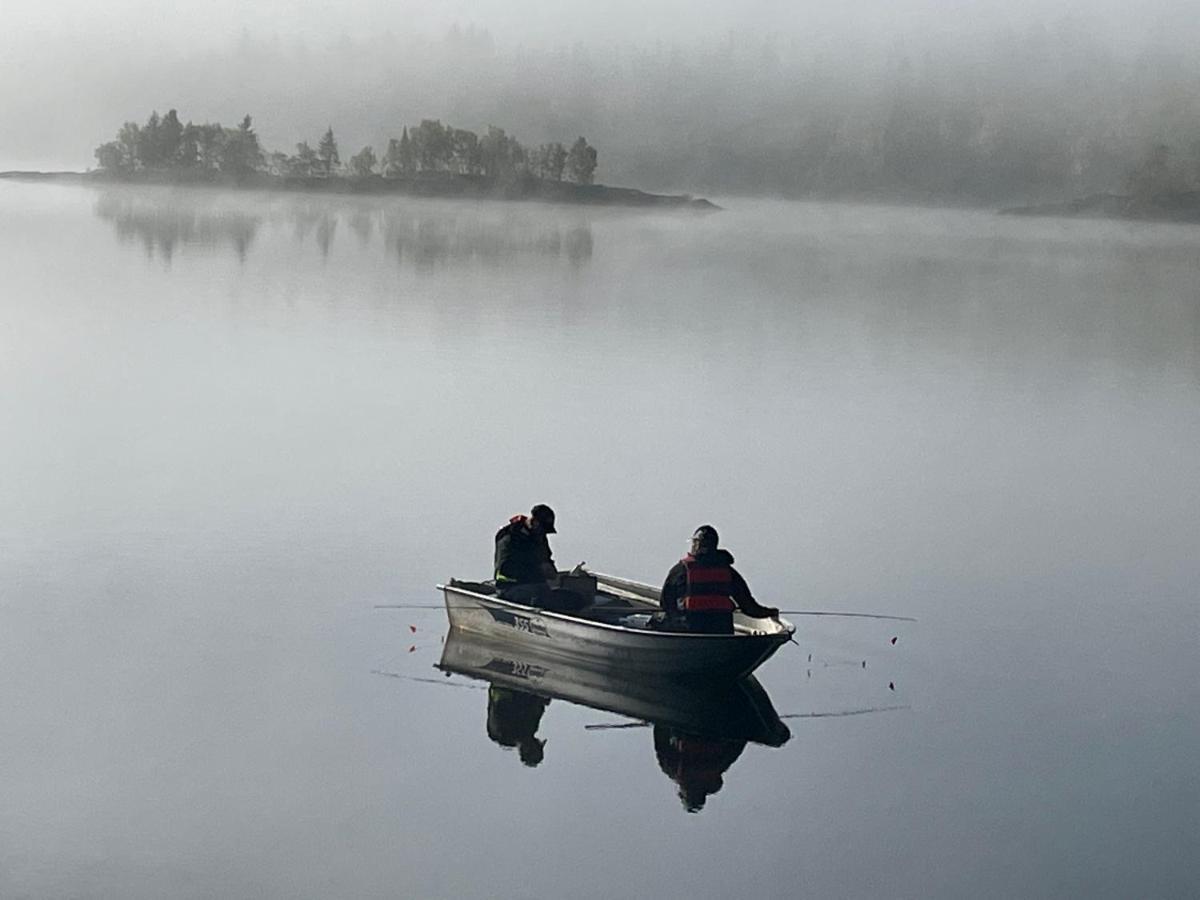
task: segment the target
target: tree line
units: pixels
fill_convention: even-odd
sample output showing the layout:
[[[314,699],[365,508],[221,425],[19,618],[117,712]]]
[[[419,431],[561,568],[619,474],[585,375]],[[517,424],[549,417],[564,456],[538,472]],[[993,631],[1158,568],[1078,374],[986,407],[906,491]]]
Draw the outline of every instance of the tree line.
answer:
[[[128,121],[119,130],[116,139],[96,147],[94,154],[101,168],[109,171],[128,172],[147,170],[189,170],[219,172],[242,175],[262,169],[264,158],[250,115],[246,115],[237,128],[227,128],[215,123],[196,125],[189,121],[185,126],[180,122],[176,110],[172,109],[161,118],[155,110],[143,127]]]
[[[510,46],[485,34],[452,35],[442,42],[413,35],[372,35],[315,45],[246,37],[222,50],[169,60],[128,58],[111,68],[99,47],[78,48],[97,55],[72,115],[54,126],[55,151],[65,158],[77,148],[79,130],[104,137],[127,116],[111,109],[116,97],[138,96],[148,82],[176,84],[173,106],[196,110],[206,97],[237,96],[255,84],[254,108],[290,125],[286,141],[259,113],[254,120],[263,142],[295,156],[294,139],[316,146],[333,111],[344,162],[370,143],[379,163],[393,137],[428,109],[455,123],[498,123],[533,146],[583,133],[605,148],[603,180],[654,190],[963,201],[1012,204],[1123,190],[1127,177],[1157,143],[1171,146],[1173,167],[1187,162],[1200,135],[1200,60],[1183,30],[1164,31],[1129,8],[1130,28],[1116,35],[1074,16],[1000,29],[982,25],[965,31],[900,27],[881,16],[873,33],[810,29],[764,34],[759,30],[649,43],[619,43],[605,49]],[[33,158],[39,129],[13,128],[5,134],[4,150]],[[45,78],[27,77],[23,96],[58,82],[47,68]]]
[[[313,148],[306,140],[297,144],[295,154],[263,151],[248,114],[236,129],[214,123],[181,123],[175,108],[161,116],[154,110],[144,125],[126,121],[114,139],[97,147],[94,154],[102,170],[119,173],[146,171],[217,173],[240,177],[261,171],[279,177],[324,178],[344,176],[363,178],[377,175],[389,180],[429,173],[447,173],[501,180],[527,176],[545,180],[592,184],[599,154],[581,135],[569,148],[556,141],[528,149],[501,128],[489,126],[483,135],[426,118],[413,128],[404,127],[399,138],[391,138],[381,155],[366,145],[343,166],[338,145],[331,125]]]

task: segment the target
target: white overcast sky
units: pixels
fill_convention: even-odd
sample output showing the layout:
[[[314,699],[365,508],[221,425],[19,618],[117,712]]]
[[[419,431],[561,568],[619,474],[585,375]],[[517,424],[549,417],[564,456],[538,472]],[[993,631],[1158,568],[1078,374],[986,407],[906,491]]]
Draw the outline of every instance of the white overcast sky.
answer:
[[[148,0],[2,0],[3,45],[45,43],[48,50],[63,40],[99,41],[140,36],[194,47],[228,40],[245,30],[257,35],[317,37],[344,33],[356,37],[382,30],[436,36],[454,23],[484,26],[503,44],[683,40],[719,34],[732,28],[763,33],[794,32],[816,28],[863,28],[900,31],[983,28],[1065,17],[1098,18],[1118,28],[1151,16],[1173,23],[1200,16],[1200,0],[912,0],[868,0],[833,2],[826,0],[532,0],[443,0],[434,3],[411,0],[344,0],[334,3],[311,0],[220,0],[180,4]]]
[[[229,51],[242,35],[288,42],[300,39],[312,49],[345,37],[358,40],[389,31],[395,38],[442,38],[453,24],[488,29],[499,53],[519,58],[521,48],[585,45],[601,53],[609,46],[712,43],[733,30],[741,38],[814,39],[843,49],[842,59],[876,53],[898,41],[909,50],[950,47],[962,36],[976,37],[1000,30],[1013,34],[1034,23],[1051,26],[1066,19],[1111,42],[1114,49],[1173,45],[1175,53],[1192,54],[1200,43],[1200,0],[773,0],[337,0],[209,0],[184,4],[155,0],[0,0],[0,168],[80,168],[91,164],[91,147],[111,130],[107,123],[143,117],[144,109],[170,103],[181,93],[178,85],[146,83],[137,98],[116,88],[169,69],[164,63],[208,50]],[[265,123],[270,113],[259,109]]]

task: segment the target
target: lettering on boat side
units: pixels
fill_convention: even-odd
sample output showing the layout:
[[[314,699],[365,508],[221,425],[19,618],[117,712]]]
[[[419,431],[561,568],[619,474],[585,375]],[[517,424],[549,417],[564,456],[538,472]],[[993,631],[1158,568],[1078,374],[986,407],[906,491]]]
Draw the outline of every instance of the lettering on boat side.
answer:
[[[500,658],[493,658],[484,668],[486,670],[526,680],[535,680],[543,678],[549,672],[546,668],[535,664]]]
[[[487,608],[488,612],[496,622],[508,625],[516,630],[535,635],[545,637],[549,636],[544,624],[527,617],[505,610]]]

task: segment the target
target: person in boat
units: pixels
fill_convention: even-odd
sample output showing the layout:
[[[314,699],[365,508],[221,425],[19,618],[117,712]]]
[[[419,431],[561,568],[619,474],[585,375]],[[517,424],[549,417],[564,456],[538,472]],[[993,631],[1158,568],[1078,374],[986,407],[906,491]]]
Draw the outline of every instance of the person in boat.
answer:
[[[497,595],[505,600],[557,611],[568,611],[578,608],[583,601],[578,595],[555,589],[551,582],[558,576],[547,535],[556,533],[554,511],[544,503],[532,507],[530,514],[513,516],[496,534],[494,572]]]
[[[718,533],[711,525],[703,525],[693,533],[689,552],[668,573],[661,592],[662,615],[657,624],[665,630],[676,630],[709,634],[733,634],[733,609],[739,609],[748,616],[758,618],[776,618],[779,614],[779,609],[760,605],[752,595],[745,580],[733,567],[733,556],[726,550],[720,549]]]

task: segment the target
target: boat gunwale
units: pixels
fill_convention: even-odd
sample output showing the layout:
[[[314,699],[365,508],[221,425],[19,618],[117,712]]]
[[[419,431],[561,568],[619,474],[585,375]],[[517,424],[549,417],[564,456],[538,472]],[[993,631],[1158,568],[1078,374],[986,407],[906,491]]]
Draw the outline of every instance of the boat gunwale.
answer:
[[[772,632],[713,634],[657,631],[597,621],[502,599],[494,595],[483,594],[452,584],[438,584],[437,588],[443,591],[447,599],[450,591],[521,611],[550,617],[566,622],[615,631],[640,637],[672,639],[739,640],[754,640],[772,643],[784,643],[791,639],[795,631],[795,625],[783,619],[778,620],[784,631]],[[654,610],[650,600],[645,601],[650,610]]]

